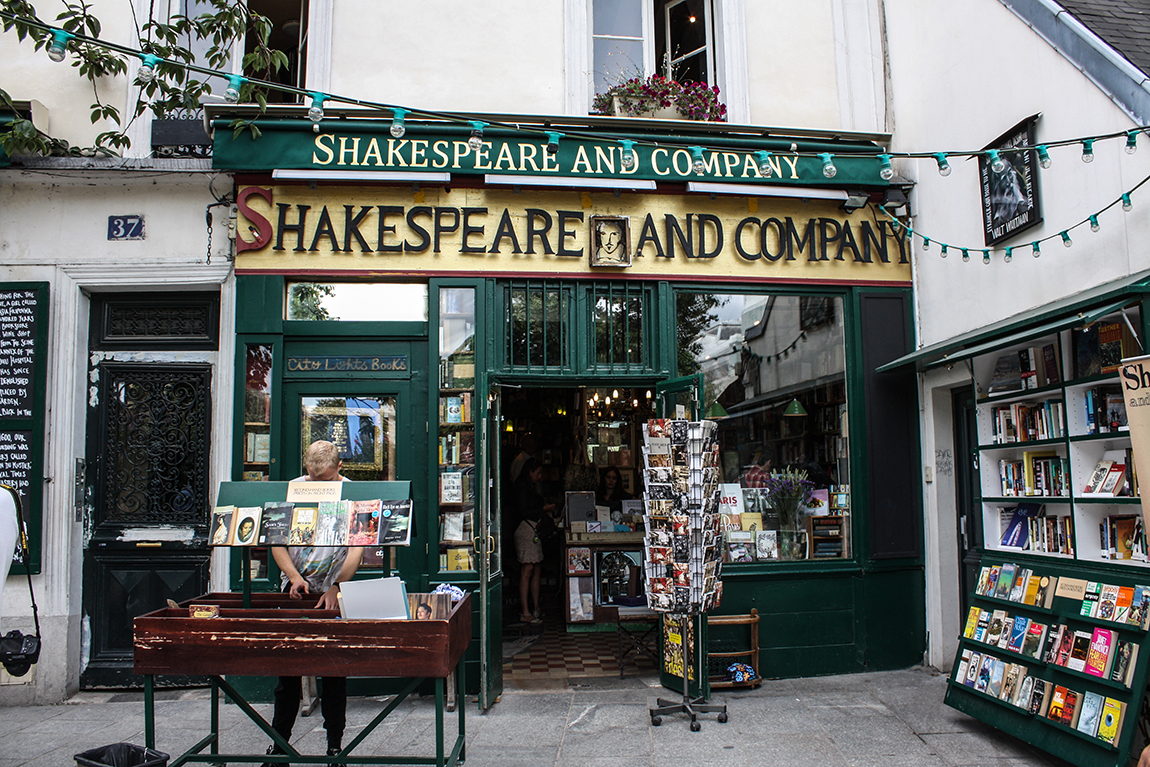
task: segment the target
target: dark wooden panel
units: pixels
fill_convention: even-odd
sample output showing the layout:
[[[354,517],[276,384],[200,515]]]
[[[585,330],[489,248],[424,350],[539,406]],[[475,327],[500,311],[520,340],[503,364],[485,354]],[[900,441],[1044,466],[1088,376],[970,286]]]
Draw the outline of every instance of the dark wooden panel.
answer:
[[[822,611],[760,614],[764,623],[760,630],[760,647],[767,648],[810,647],[843,644],[853,644],[855,640],[855,615],[853,610],[840,611]]]
[[[870,543],[870,559],[915,558],[922,554],[918,472],[917,386],[913,367],[906,366],[884,373],[875,373],[875,368],[912,351],[912,337],[906,292],[861,293],[859,297],[866,429],[865,451],[868,457],[867,466]]]
[[[761,649],[758,669],[761,676],[768,679],[791,678],[798,676],[819,676],[850,673],[859,673],[867,670],[859,661],[857,648],[853,643],[848,645]],[[796,669],[802,669],[802,674],[796,674]]]

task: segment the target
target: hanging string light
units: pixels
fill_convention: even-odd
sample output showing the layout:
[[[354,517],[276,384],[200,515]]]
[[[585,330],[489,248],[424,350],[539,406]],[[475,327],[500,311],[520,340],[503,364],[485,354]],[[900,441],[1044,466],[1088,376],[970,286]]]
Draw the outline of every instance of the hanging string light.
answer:
[[[63,30],[52,30],[52,34],[53,38],[46,48],[46,54],[51,61],[59,63],[63,61],[66,55],[68,44],[75,36],[68,32]]]
[[[389,134],[395,138],[402,138],[406,132],[406,128],[404,120],[406,115],[408,114],[408,110],[396,107],[392,109],[392,122],[389,128]]]
[[[137,73],[137,81],[144,83],[148,83],[153,79],[156,67],[160,61],[159,57],[151,54],[145,54],[141,56],[141,66]]]

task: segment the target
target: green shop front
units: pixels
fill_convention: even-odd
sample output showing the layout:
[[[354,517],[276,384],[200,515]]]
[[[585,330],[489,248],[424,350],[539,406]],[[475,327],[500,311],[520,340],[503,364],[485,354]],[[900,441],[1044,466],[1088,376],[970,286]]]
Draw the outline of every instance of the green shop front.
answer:
[[[301,452],[316,438],[337,443],[347,477],[359,480],[409,482],[415,510],[410,546],[369,552],[363,573],[396,572],[417,592],[447,581],[474,593],[474,639],[466,660],[467,691],[489,707],[503,690],[501,642],[519,613],[509,466],[522,450],[543,464],[542,491],[562,506],[569,491],[592,491],[610,471],[630,498],[643,498],[641,423],[654,416],[683,414],[717,421],[727,514],[721,615],[759,614],[759,653],[750,661],[765,679],[908,667],[920,661],[926,640],[914,373],[875,369],[913,349],[908,242],[880,205],[890,195],[877,158],[885,136],[797,134],[676,121],[468,116],[487,121],[479,138],[465,122],[408,120],[402,139],[388,135],[389,122],[360,112],[330,114],[314,127],[296,107],[255,119],[261,135],[233,131],[223,108],[213,108],[215,167],[236,173],[237,381],[233,481],[287,480],[301,473]],[[603,609],[643,596],[641,522],[632,503],[610,519],[566,526],[544,563],[544,590],[571,633],[612,628]],[[799,514],[781,516],[767,500],[771,473],[803,471],[816,490]],[[708,651],[745,645],[744,625],[711,626]],[[256,550],[250,572],[258,589],[278,586],[274,563]],[[838,174],[828,179],[820,153],[832,155]]]

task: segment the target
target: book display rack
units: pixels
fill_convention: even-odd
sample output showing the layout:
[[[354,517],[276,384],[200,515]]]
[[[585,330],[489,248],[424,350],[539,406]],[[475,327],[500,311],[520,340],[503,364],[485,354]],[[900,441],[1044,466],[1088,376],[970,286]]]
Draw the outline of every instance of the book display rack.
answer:
[[[717,713],[720,724],[728,720],[725,704],[706,703],[705,698],[690,695],[691,678],[702,674],[701,642],[694,641],[692,628],[699,616],[718,606],[722,595],[721,521],[718,510],[719,490],[718,446],[715,422],[654,419],[648,421],[643,436],[645,530],[644,548],[648,606],[678,624],[678,658],[666,656],[675,643],[665,642],[665,667],[677,665],[682,677],[683,693],[681,701],[658,698],[648,707],[652,726],[661,724],[662,716],[673,713],[686,713],[693,731],[699,731],[698,713]]]
[[[1011,561],[989,554],[983,558],[979,584],[972,600],[945,698],[946,703],[1078,765],[1125,765],[1136,734],[1138,715],[1147,680],[1148,660],[1141,650],[1150,622],[1150,586],[1145,574],[1101,572],[1096,575],[1052,561]],[[1084,580],[1084,574],[1101,580]]]
[[[1073,763],[1083,765],[1125,765],[1134,743],[1148,673],[1146,652],[1139,652],[1147,633],[1150,581],[1139,489],[1117,373],[1121,358],[1143,353],[1133,329],[1143,327],[1139,308],[1116,305],[1095,312],[1081,325],[1056,324],[1044,335],[1018,336],[1016,343],[971,359],[976,390],[978,503],[981,509],[982,572],[969,609],[946,696],[946,703]]]
[[[438,504],[440,571],[466,571],[476,569],[474,542],[475,536],[476,486],[475,464],[476,444],[475,415],[478,404],[475,400],[475,292],[473,288],[440,288],[439,305],[440,340],[438,416]]]

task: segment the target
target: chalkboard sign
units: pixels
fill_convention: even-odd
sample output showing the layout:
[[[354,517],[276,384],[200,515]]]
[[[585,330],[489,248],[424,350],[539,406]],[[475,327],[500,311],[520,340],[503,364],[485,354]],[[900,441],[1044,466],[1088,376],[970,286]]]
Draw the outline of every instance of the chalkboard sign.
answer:
[[[38,292],[34,290],[2,290],[0,294],[0,419],[34,417],[33,400],[33,386],[36,362]]]
[[[41,572],[44,428],[46,412],[46,355],[49,283],[0,283],[0,483],[12,486],[20,496],[29,533],[29,567],[33,573]],[[23,569],[14,564],[13,573]]]

